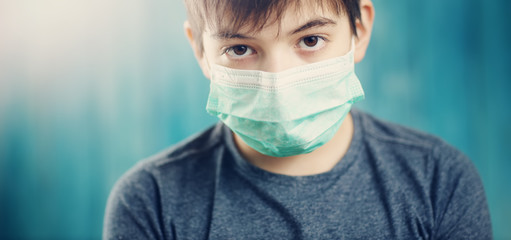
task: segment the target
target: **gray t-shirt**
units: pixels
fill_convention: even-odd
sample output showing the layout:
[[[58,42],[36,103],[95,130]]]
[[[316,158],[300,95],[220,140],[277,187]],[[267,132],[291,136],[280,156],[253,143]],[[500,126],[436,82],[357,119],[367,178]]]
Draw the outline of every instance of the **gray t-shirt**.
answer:
[[[103,237],[107,239],[492,239],[492,234],[488,208],[482,184],[475,168],[467,157],[438,138],[406,128],[378,120],[363,112],[351,110],[355,128],[353,138],[347,153],[331,171],[316,175],[298,177],[275,174],[256,167],[245,161],[234,144],[231,131],[221,123],[155,156],[140,162],[118,181],[111,193],[106,210]]]

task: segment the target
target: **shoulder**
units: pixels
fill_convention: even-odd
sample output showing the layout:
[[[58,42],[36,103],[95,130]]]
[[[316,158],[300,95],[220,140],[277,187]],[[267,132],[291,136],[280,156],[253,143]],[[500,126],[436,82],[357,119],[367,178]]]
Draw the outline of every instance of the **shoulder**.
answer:
[[[459,150],[438,137],[424,132],[400,125],[382,120],[356,109],[355,114],[359,120],[357,121],[364,136],[364,141],[370,148],[374,148],[382,154],[390,154],[396,157],[402,157],[409,160],[412,158],[419,158],[423,160],[428,159],[433,160],[440,164],[447,164],[455,162],[464,164],[471,164],[470,159]]]
[[[191,136],[175,145],[168,148],[152,156],[141,161],[134,169],[144,169],[153,172],[156,170],[164,168],[169,165],[177,166],[192,165],[202,157],[211,153],[223,140],[223,124],[217,124],[201,132]]]
[[[354,116],[363,136],[363,143],[371,166],[381,178],[381,182],[386,183],[385,187],[396,193],[401,193],[405,199],[413,199],[414,202],[423,204],[428,210],[423,212],[425,216],[431,214],[432,232],[434,238],[477,239],[491,239],[491,227],[488,208],[483,185],[476,168],[468,157],[457,149],[436,136],[388,122],[380,120],[366,113],[355,111]],[[414,207],[416,211],[421,207]]]
[[[389,181],[393,183],[390,187],[396,190],[412,191],[419,192],[431,197],[449,196],[450,192],[471,186],[479,186],[478,191],[483,192],[478,172],[469,158],[463,153],[438,137],[416,130],[378,119],[366,113],[358,111],[354,114],[362,132],[367,161],[374,166],[374,170],[378,172]]]
[[[397,124],[382,120],[360,110],[356,110],[355,113],[358,118],[358,123],[360,124],[367,139],[374,141],[378,141],[383,143],[406,146],[413,148],[428,149],[443,142],[440,138],[414,129]]]
[[[198,182],[211,175],[211,168],[215,166],[214,153],[222,141],[222,124],[217,124],[202,132],[192,136],[175,145],[139,162],[120,177],[111,191],[110,198],[123,200],[126,204],[149,204],[165,196],[170,197],[178,195],[183,188],[184,183],[191,184]]]
[[[171,236],[175,233],[173,227],[177,224],[186,225],[188,220],[199,221],[203,216],[190,214],[194,211],[199,211],[207,205],[207,201],[211,198],[211,190],[214,183],[215,172],[214,168],[217,164],[216,152],[218,152],[223,141],[223,124],[217,125],[191,137],[178,144],[155,155],[141,161],[124,174],[116,183],[110,194],[107,204],[105,214],[103,235],[105,239],[117,239],[123,237],[127,239],[160,239]]]

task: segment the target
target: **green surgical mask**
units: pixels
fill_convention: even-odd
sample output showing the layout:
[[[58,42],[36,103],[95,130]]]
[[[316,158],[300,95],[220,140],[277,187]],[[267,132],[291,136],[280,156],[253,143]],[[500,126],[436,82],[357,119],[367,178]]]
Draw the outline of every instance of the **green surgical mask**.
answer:
[[[216,116],[253,149],[263,154],[276,157],[284,157],[308,153],[313,151],[327,142],[335,135],[351,108],[352,104],[364,98],[364,93],[357,77],[354,72],[354,43],[353,39],[351,50],[346,55],[327,60],[297,67],[280,72],[274,73],[252,70],[244,70],[232,69],[217,65],[211,66],[211,79],[210,92],[206,109],[211,115]]]

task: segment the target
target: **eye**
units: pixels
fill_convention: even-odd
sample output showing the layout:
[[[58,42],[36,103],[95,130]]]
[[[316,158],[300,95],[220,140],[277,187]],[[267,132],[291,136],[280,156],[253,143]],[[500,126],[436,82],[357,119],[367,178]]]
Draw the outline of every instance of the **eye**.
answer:
[[[226,49],[225,52],[229,57],[235,58],[239,58],[243,57],[248,56],[254,53],[254,50],[251,48],[245,45],[235,45],[237,46],[233,46]]]
[[[305,49],[303,50],[309,51],[316,50],[320,48],[324,45],[325,41],[326,40],[322,37],[318,36],[309,36],[302,38],[298,44],[300,48]]]

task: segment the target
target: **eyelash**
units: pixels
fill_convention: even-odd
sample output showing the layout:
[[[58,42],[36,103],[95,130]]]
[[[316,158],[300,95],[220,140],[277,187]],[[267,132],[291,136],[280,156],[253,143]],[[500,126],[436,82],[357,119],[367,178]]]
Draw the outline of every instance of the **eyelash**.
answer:
[[[247,50],[249,49],[254,52],[251,54],[257,53],[257,51],[253,48],[247,45],[239,44],[235,44],[237,45],[234,45],[227,47],[223,50],[222,51],[223,56],[224,54],[227,55],[230,51],[234,51],[234,48],[238,47],[243,46],[247,48]],[[231,57],[234,58],[241,58],[244,56],[239,56],[237,57]]]

